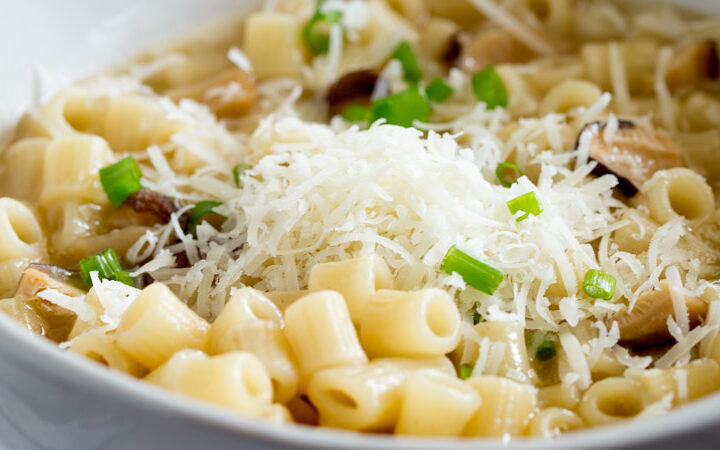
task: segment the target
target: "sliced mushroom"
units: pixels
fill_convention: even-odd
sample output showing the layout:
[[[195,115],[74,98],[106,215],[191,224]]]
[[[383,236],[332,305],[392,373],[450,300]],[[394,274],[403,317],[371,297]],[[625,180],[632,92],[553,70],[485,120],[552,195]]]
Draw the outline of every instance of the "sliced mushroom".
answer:
[[[253,77],[242,69],[232,68],[199,82],[165,91],[164,95],[176,101],[183,99],[191,99],[206,104],[218,117],[230,117],[243,115],[248,112],[258,98]]]
[[[371,96],[379,80],[379,76],[375,71],[367,69],[350,72],[342,76],[333,84],[328,89],[326,96],[330,109],[331,114],[337,114],[341,113],[343,109],[351,104],[360,104],[364,106],[369,105]]]
[[[31,310],[38,319],[37,323],[42,325],[42,334],[57,343],[66,339],[77,317],[75,313],[39,297],[38,293],[47,289],[52,289],[69,296],[80,296],[85,294],[84,290],[80,289],[77,285],[75,274],[60,267],[40,264],[31,264],[23,273],[20,279],[15,296],[15,307],[16,311]]]
[[[31,264],[24,271],[19,281],[16,294],[28,298],[36,297],[37,293],[45,289],[54,289],[66,295],[73,296],[83,295],[84,291],[79,286],[79,278],[76,272],[69,271],[61,267],[57,266],[42,264]]]
[[[585,126],[578,136],[577,147],[584,132],[591,132],[591,138],[589,154],[590,159],[599,162],[592,174],[598,176],[609,174],[617,176],[619,182],[618,187],[622,193],[629,197],[635,195],[645,182],[657,171],[682,166],[682,161],[679,149],[668,135],[661,131],[657,131],[653,134],[635,125],[631,122],[621,120],[611,143],[604,140],[605,122],[594,122]]]
[[[668,86],[672,91],[676,91],[685,87],[692,87],[697,85],[704,80],[714,80],[720,78],[720,72],[717,43],[713,40],[705,40],[689,42],[678,48],[675,52],[666,73],[666,81]]]
[[[512,33],[504,29],[492,29],[477,33],[473,35],[463,34],[458,36],[461,47],[459,62],[460,68],[467,72],[475,72],[493,64],[524,62],[533,58],[535,53],[515,38]]]
[[[132,194],[126,199],[124,204],[128,206],[138,213],[149,213],[156,217],[159,223],[167,223],[170,219],[172,213],[177,211],[178,207],[177,203],[173,198],[152,190],[143,188]]]
[[[660,283],[659,289],[643,293],[638,299],[632,311],[624,309],[616,313],[612,319],[618,322],[620,333],[620,344],[638,347],[647,347],[670,340],[671,336],[667,327],[667,319],[671,316],[676,319],[668,283],[664,281]],[[697,297],[687,296],[685,299],[691,327],[697,326],[707,313],[708,307],[704,301]]]

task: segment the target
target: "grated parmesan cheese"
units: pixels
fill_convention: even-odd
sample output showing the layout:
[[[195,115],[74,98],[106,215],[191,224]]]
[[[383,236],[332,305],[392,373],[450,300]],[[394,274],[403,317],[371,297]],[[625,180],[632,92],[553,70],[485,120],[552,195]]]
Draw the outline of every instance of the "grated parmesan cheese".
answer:
[[[228,50],[227,58],[234,64],[239,68],[249,74],[254,74],[254,69],[252,63],[245,53],[237,47],[233,46]]]
[[[85,296],[79,296],[75,297],[66,295],[55,289],[48,288],[39,291],[37,295],[42,299],[75,313],[80,320],[89,320],[93,318],[94,313],[90,305],[85,302]]]

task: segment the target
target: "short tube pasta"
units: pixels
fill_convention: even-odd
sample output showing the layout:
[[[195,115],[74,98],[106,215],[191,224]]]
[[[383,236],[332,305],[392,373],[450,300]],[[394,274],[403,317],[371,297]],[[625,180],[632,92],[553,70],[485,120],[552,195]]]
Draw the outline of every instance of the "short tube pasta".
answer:
[[[715,360],[708,358],[701,358],[680,367],[667,369],[628,370],[626,376],[641,383],[643,394],[648,402],[655,402],[660,400],[668,394],[672,394],[674,405],[685,403],[720,389],[720,366]]]
[[[350,364],[357,364],[367,362],[367,357],[360,344],[346,305],[342,295],[333,291],[319,291],[301,298],[286,309],[285,314],[285,334],[297,358],[301,373],[301,378],[309,379],[311,375],[319,370],[335,366]]]
[[[183,349],[204,349],[208,339],[210,325],[190,309],[181,301],[163,283],[154,283],[144,289],[126,311],[117,329],[117,345],[150,370],[157,368],[175,353]]]
[[[106,141],[96,136],[78,134],[66,136],[54,140],[47,146],[43,176],[44,185],[40,198],[40,204],[44,206],[50,206],[59,202],[76,200],[104,205],[109,203],[107,196],[101,185],[98,173],[99,169],[110,164],[113,160],[112,152]]]
[[[42,229],[34,213],[28,206],[14,199],[3,197],[0,201],[0,236],[0,262],[18,258],[35,259],[41,257],[43,253],[43,234]]]
[[[602,93],[601,89],[594,84],[583,80],[566,80],[552,88],[542,99],[539,106],[539,111],[541,115],[553,113],[565,113],[575,108],[582,107],[588,107],[597,101],[600,97]]]
[[[387,431],[393,428],[400,412],[402,396],[402,386],[410,375],[419,371],[439,371],[448,375],[454,375],[454,370],[449,360],[443,356],[431,358],[379,358],[367,364],[347,365],[328,369],[318,372],[312,379],[308,387],[308,396],[319,412],[321,425],[368,431]]]
[[[611,70],[610,45],[617,45],[624,67],[623,77],[627,79],[627,86],[631,93],[643,93],[652,89],[651,83],[652,77],[648,77],[648,74],[654,74],[658,53],[658,43],[647,40],[632,40],[618,43],[613,42],[591,43],[584,44],[580,50],[580,56],[584,70],[584,77],[606,91],[610,91],[614,88],[612,80]]]
[[[587,424],[593,426],[606,425],[637,416],[645,407],[642,391],[642,384],[632,379],[617,377],[611,377],[592,384],[583,395],[578,407],[579,414]]]
[[[622,376],[627,368],[621,363],[620,363],[613,353],[609,349],[605,349],[600,355],[595,363],[590,368],[592,377],[596,381],[600,379],[615,376]]]
[[[218,317],[213,322],[210,330],[209,353],[214,354],[222,353],[236,349],[229,336],[232,329],[243,322],[268,322],[282,328],[283,324],[282,314],[272,302],[260,292],[251,288],[243,288],[236,291],[228,301]]]
[[[1,182],[5,192],[13,198],[29,201],[34,201],[39,197],[43,184],[42,176],[44,169],[46,150],[51,140],[43,137],[35,137],[20,140],[6,149],[4,153],[4,163],[7,169]],[[35,174],[28,177],[27,174]]]
[[[275,403],[265,410],[265,411],[261,417],[267,419],[276,424],[280,424],[280,425],[294,422],[292,414],[286,406],[280,403]]]
[[[303,45],[301,41],[301,33],[302,23],[298,17],[289,14],[274,12],[256,12],[247,18],[244,27],[244,50],[248,57],[252,61],[256,76],[260,79],[286,76],[290,77],[300,75],[302,69],[303,55]]]
[[[613,239],[618,246],[620,250],[635,254],[639,254],[647,250],[651,239],[658,227],[658,224],[645,214],[635,209],[629,209],[622,215],[622,220],[628,221],[628,224],[620,228],[613,233]]]
[[[504,345],[504,354],[496,375],[505,376],[509,376],[523,382],[530,381],[530,370],[524,334],[523,325],[516,321],[488,321],[476,324],[474,328],[477,334],[481,337],[487,338],[492,342],[502,342]]]
[[[563,408],[551,407],[539,411],[532,419],[529,426],[529,434],[536,436],[541,436],[547,438],[556,437],[563,433],[584,427],[584,423],[578,415],[571,411]]]
[[[389,268],[383,259],[377,256],[368,256],[337,262],[322,263],[314,265],[310,272],[308,283],[308,287],[310,291],[323,290],[334,290],[342,294],[346,302],[354,324],[358,325],[362,319],[369,299],[377,291],[383,289],[390,289],[394,288],[394,282]]]
[[[263,365],[254,355],[244,352],[235,352],[208,358],[204,353],[198,350],[182,350],[174,355],[164,364],[149,374],[145,379],[150,382],[166,389],[183,394],[196,399],[232,409],[247,415],[258,417],[271,413],[271,409],[273,393],[270,379]]]
[[[534,12],[536,17],[547,27],[560,34],[565,34],[569,32],[573,24],[575,6],[573,2],[569,0],[528,0],[527,3],[530,10]]]
[[[138,95],[131,95],[112,99],[108,103],[99,134],[106,139],[113,151],[118,152],[132,152],[144,150],[151,145],[160,145],[168,142],[171,136],[186,129],[186,125],[181,119],[170,119],[164,109],[149,99]]]
[[[136,377],[141,377],[147,373],[147,369],[117,347],[115,340],[115,336],[101,332],[93,330],[78,336],[73,339],[69,349],[71,352],[76,353],[97,361],[109,367],[123,372]]]
[[[453,350],[458,344],[460,337],[460,316],[452,299],[446,292],[438,289],[425,289],[411,292],[380,290],[370,298],[360,325],[360,337],[363,347],[371,357],[390,356],[428,356],[443,355]]]
[[[564,386],[561,384],[552,384],[554,385],[545,386],[538,389],[538,404],[540,408],[547,408],[556,407],[571,410],[575,409],[581,398],[581,393],[575,385]]]
[[[451,436],[459,436],[462,432],[465,425],[481,404],[480,396],[471,386],[452,375],[427,371],[415,373],[410,376],[404,384],[403,400],[395,430],[397,434]]]
[[[297,364],[283,331],[278,324],[268,321],[243,321],[229,328],[220,341],[221,353],[242,350],[253,354],[264,364],[273,382],[275,401],[285,403],[295,396],[298,386],[298,371]]]
[[[674,168],[656,172],[651,179],[647,181],[642,190],[647,202],[652,218],[661,224],[680,217],[696,224],[707,219],[715,212],[715,200],[711,189],[702,176],[686,168]]]
[[[501,437],[505,435],[520,436],[530,421],[537,404],[537,396],[535,388],[504,378],[493,376],[477,376],[469,378],[466,382],[474,388],[480,396],[482,404],[467,424],[463,432],[463,436],[484,437]]]

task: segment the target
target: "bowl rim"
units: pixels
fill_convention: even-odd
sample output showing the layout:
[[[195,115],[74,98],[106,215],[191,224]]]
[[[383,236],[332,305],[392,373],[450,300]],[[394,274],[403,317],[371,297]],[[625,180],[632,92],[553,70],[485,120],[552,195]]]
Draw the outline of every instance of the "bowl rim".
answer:
[[[627,448],[636,445],[653,443],[720,424],[720,393],[712,394],[671,410],[668,414],[636,421],[628,420],[610,426],[591,428],[550,440],[540,438],[522,439],[509,441],[494,439],[412,437],[357,433],[343,430],[296,425],[279,425],[267,420],[246,417],[232,411],[164,390],[118,371],[108,369],[86,358],[61,349],[55,344],[30,332],[0,312],[0,349],[25,370],[40,370],[41,365],[50,364],[54,370],[42,372],[45,377],[66,380],[84,390],[106,392],[108,398],[122,398],[129,408],[141,409],[149,413],[179,416],[210,431],[216,430],[257,439],[264,442],[295,448],[330,449],[389,449],[396,450],[421,449],[459,449],[487,450],[501,446],[513,450],[537,450],[606,449],[612,446]],[[714,9],[701,0],[691,0],[686,7],[701,10],[705,8]],[[651,0],[632,0],[641,3],[658,3]]]
[[[628,420],[615,425],[590,429],[552,439],[532,438],[513,440],[459,438],[426,438],[357,433],[348,431],[299,425],[279,425],[267,420],[249,418],[234,412],[167,391],[117,371],[111,370],[86,358],[62,350],[55,344],[28,331],[0,313],[0,342],[27,370],[29,366],[51,364],[54,370],[46,376],[67,379],[88,389],[109,391],[108,397],[122,396],[131,408],[140,408],[151,413],[173,414],[206,427],[255,438],[265,442],[297,448],[379,449],[384,448],[397,450],[449,448],[482,450],[502,446],[510,449],[549,450],[608,448],[615,440],[622,447],[630,447],[635,444],[645,444],[692,432],[720,422],[720,396],[712,395],[675,409],[668,414],[636,421]]]

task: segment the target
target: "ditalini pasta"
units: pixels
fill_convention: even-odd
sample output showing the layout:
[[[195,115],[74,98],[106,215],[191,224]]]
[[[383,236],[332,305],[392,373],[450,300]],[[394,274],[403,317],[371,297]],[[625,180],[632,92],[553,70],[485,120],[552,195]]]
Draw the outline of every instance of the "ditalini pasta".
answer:
[[[610,1],[368,0],[279,0],[200,38],[148,51],[127,66],[42,96],[50,100],[25,113],[0,150],[0,311],[67,350],[170,391],[241,414],[270,421],[404,435],[502,439],[553,438],[585,428],[653,417],[720,390],[720,224],[716,202],[720,188],[720,99],[719,18]]]

